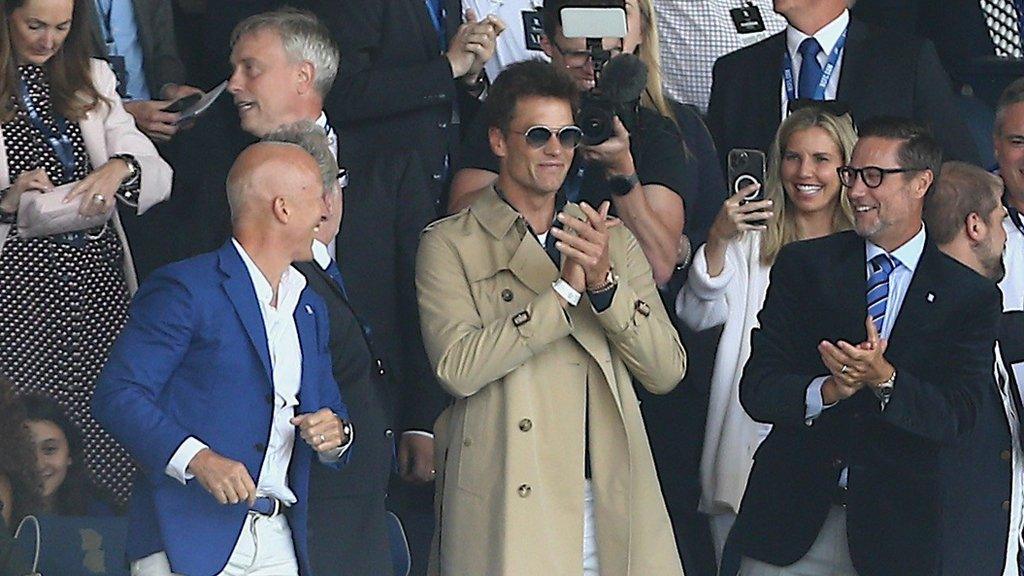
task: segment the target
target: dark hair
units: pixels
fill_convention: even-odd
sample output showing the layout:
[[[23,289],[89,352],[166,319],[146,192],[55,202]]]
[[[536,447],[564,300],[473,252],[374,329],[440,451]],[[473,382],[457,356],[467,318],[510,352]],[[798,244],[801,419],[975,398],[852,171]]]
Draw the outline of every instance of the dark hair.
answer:
[[[20,398],[15,396],[12,385],[9,380],[0,375],[0,475],[8,480],[12,489],[12,529],[25,516],[39,511],[41,504],[40,486],[36,461],[28,431],[26,427],[25,407]]]
[[[94,489],[89,479],[85,463],[80,430],[68,417],[64,409],[54,400],[48,397],[37,395],[26,395],[21,398],[25,408],[25,422],[49,422],[57,426],[63,433],[67,441],[71,462],[64,481],[54,495],[52,513],[67,516],[81,516],[87,514],[89,499],[93,497]]]
[[[489,127],[497,127],[503,130],[507,130],[515,112],[516,105],[520,99],[528,97],[544,97],[565,100],[575,112],[579,96],[578,88],[567,72],[541,60],[527,60],[510,65],[496,79],[484,104],[482,113]]]
[[[545,0],[542,10],[542,24],[544,33],[552,43],[554,40],[554,36],[562,26],[560,12],[563,7],[620,7],[625,9],[625,4],[624,0]]]
[[[1003,124],[1005,119],[1006,109],[1016,104],[1024,102],[1024,76],[1009,84],[1002,93],[997,104],[995,114],[994,131],[997,136],[1002,134]]]
[[[942,167],[942,176],[936,181],[926,199],[923,214],[929,236],[939,245],[944,245],[954,240],[963,227],[966,219],[971,213],[975,213],[988,223],[987,218],[999,203],[1003,187],[1002,181],[996,176],[976,166],[961,162],[947,162]]]
[[[45,64],[51,91],[50,97],[55,110],[68,119],[74,121],[82,120],[85,115],[102,101],[106,102],[93,83],[91,72],[91,57],[96,48],[92,38],[92,7],[87,3],[93,0],[71,0],[73,4],[73,15],[69,32],[60,48]],[[9,121],[14,115],[13,101],[19,85],[19,80],[14,48],[10,36],[11,13],[25,4],[26,0],[8,0],[4,3],[3,46],[0,50],[0,56],[3,60],[0,83],[0,120]]]
[[[862,124],[859,129],[860,140],[870,137],[892,140],[902,141],[897,156],[901,168],[927,169],[931,171],[935,180],[939,179],[943,157],[941,146],[928,129],[913,120],[900,117],[883,116],[870,119]],[[912,173],[905,173],[904,177],[909,178]]]

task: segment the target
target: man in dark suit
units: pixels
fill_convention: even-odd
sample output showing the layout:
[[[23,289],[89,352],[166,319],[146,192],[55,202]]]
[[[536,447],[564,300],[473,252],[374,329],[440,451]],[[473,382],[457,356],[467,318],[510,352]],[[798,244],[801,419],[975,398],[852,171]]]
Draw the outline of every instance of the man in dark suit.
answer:
[[[1018,363],[1024,325],[1014,324],[1012,317],[1003,314],[999,340],[1003,358],[998,361],[996,372],[985,381],[974,427],[942,453],[939,464],[942,502],[942,575],[982,574],[1020,576],[1019,565],[1022,479],[1017,394],[1011,387],[1006,354],[1014,355]],[[942,166],[942,173],[926,202],[924,217],[929,232],[940,250],[994,282],[1001,280],[1005,272],[1002,256],[1007,236],[1002,223],[1006,211],[1002,204],[1002,184],[999,178],[977,167],[952,161]]]
[[[804,574],[877,576],[937,574],[942,555],[940,462],[943,448],[973,428],[992,372],[1000,306],[996,285],[940,252],[921,221],[924,198],[941,164],[939,144],[921,127],[905,119],[878,118],[863,125],[849,165],[839,170],[855,214],[855,230],[784,247],[772,269],[768,294],[752,337],[752,351],[740,384],[740,401],[753,419],[774,425],[758,452],[730,540],[742,556],[741,575]]]
[[[873,28],[850,18],[846,0],[774,0],[775,10],[788,20],[788,29],[763,41],[719,58],[714,67],[708,122],[723,162],[732,148],[750,148],[767,151],[788,105],[793,98],[824,100],[837,99],[850,106],[853,117],[859,123],[879,115],[896,115],[912,118],[930,127],[948,158],[979,164],[979,155],[959,114],[948,78],[942,68],[931,43],[909,35],[902,35]],[[813,53],[814,57],[804,58],[803,53]]]
[[[415,153],[430,178],[430,200],[437,201],[446,188],[454,154],[461,139],[461,125],[469,121],[476,109],[485,84],[483,64],[493,56],[496,36],[504,26],[494,15],[474,22],[476,15],[469,11],[470,21],[464,24],[459,0],[373,0],[306,0],[306,6],[323,19],[341,48],[342,58],[336,83],[326,99],[326,110],[338,125],[342,147],[341,154],[353,168],[358,168],[376,156],[406,151]]]
[[[306,533],[310,471],[314,459],[338,468],[352,439],[352,428],[331,373],[331,360],[327,352],[329,323],[323,299],[305,289],[306,281],[290,263],[310,259],[313,237],[325,214],[324,189],[318,166],[309,154],[293,144],[263,143],[246,148],[233,165],[226,184],[232,211],[233,235],[219,250],[162,268],[147,280],[133,300],[130,319],[119,337],[99,378],[91,407],[96,417],[137,459],[141,472],[131,498],[128,553],[135,575],[150,576],[225,574],[310,575]]]

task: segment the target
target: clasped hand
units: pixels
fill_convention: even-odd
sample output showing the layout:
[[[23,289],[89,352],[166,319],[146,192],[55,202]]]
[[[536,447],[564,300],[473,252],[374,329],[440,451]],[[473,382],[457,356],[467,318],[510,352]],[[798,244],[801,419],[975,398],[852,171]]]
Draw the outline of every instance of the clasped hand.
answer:
[[[855,346],[839,339],[835,344],[828,341],[822,341],[817,348],[824,364],[831,374],[822,387],[822,397],[826,405],[848,398],[865,386],[874,388],[889,379],[895,369],[884,357],[888,342],[880,337],[870,315],[866,317],[867,340]]]
[[[555,245],[563,257],[563,278],[579,292],[601,286],[604,282],[611,267],[608,249],[609,233],[609,224],[607,220],[610,203],[606,201],[600,205],[600,211],[596,211],[588,204],[584,202],[579,205],[585,216],[581,218],[562,212],[557,215],[558,220],[564,225],[564,230],[553,226],[550,230],[557,240]]]
[[[449,43],[449,48],[446,54],[452,67],[453,77],[458,78],[463,78],[470,84],[475,82],[485,63],[493,56],[496,46],[496,39],[504,30],[506,26],[502,20],[493,14],[488,15],[478,22],[476,12],[472,9],[467,9],[465,13],[465,21],[459,28]]]

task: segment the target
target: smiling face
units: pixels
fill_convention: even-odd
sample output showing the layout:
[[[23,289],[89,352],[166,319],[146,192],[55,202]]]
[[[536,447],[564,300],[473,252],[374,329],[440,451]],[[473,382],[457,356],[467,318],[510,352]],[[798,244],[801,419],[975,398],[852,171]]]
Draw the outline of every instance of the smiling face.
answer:
[[[894,250],[910,239],[920,230],[923,199],[931,180],[931,171],[918,171],[899,174],[886,174],[883,178],[881,185],[876,188],[868,188],[861,177],[857,178],[847,193],[854,212],[854,225],[858,234],[888,251]],[[854,149],[849,165],[854,168],[873,166],[885,169],[914,167],[900,165],[898,154],[903,141],[869,136],[860,139]]]
[[[10,12],[9,20],[10,39],[16,60],[20,64],[44,65],[60,50],[71,29],[74,4],[72,0],[27,0],[24,4]]]
[[[810,213],[834,210],[840,197],[841,186],[836,169],[843,164],[843,157],[838,146],[824,129],[817,127],[812,127],[792,133],[782,153],[782,160],[780,164],[781,180],[789,201],[799,213]]]
[[[514,186],[536,195],[555,194],[562,184],[573,158],[574,150],[561,145],[556,137],[551,137],[539,150],[530,146],[523,135],[532,126],[545,126],[555,131],[563,127],[573,125],[573,115],[570,103],[557,98],[543,97],[524,97],[517,102],[507,131],[492,127],[489,134],[493,152],[500,158],[502,177],[511,183],[505,187]]]
[[[50,420],[31,420],[26,423],[35,449],[37,466],[41,482],[41,490],[43,498],[48,501],[52,499],[66,479],[72,461],[68,439],[59,426]]]
[[[1004,110],[998,132],[994,137],[994,145],[995,155],[1008,197],[1016,206],[1020,207],[1024,206],[1024,101],[1008,106]]]
[[[232,50],[231,61],[233,71],[226,89],[233,95],[243,130],[260,138],[278,127],[303,119],[298,101],[301,92],[309,81],[305,64],[301,62],[292,62],[286,52],[280,36],[275,30],[263,29],[239,37]]]

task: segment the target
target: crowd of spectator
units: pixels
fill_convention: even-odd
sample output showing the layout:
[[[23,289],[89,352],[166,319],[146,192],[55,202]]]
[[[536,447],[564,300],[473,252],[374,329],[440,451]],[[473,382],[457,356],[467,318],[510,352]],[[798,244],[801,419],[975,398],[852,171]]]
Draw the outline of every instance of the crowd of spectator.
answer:
[[[961,576],[1024,575],[1024,134],[1024,5],[1020,1],[668,0],[7,0],[0,11],[0,511],[8,534],[27,517],[115,519],[128,534],[113,569],[139,576],[488,574]]]

